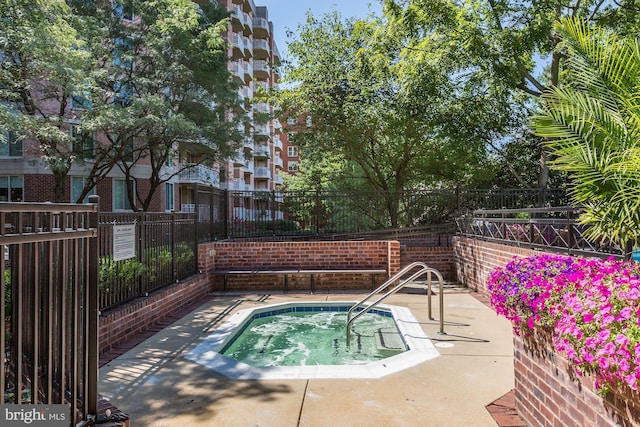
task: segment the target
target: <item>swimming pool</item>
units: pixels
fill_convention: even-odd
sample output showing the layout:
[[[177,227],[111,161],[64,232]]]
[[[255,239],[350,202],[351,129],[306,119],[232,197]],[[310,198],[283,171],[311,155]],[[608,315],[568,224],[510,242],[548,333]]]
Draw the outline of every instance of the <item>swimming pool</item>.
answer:
[[[351,346],[346,347],[346,312],[355,302],[297,302],[271,305],[239,311],[184,357],[232,378],[248,379],[376,378],[391,374],[434,358],[440,355],[408,308],[382,304],[354,323]],[[304,335],[313,335],[320,330],[329,329],[330,323],[337,327],[336,335],[311,338],[311,342],[304,342]],[[281,349],[277,341],[282,341],[284,335],[293,348]],[[321,345],[325,347],[318,356],[310,356],[310,351]],[[293,332],[301,331],[302,335],[287,337]],[[372,353],[368,347],[371,342],[376,342]],[[309,326],[304,318],[317,322]],[[293,358],[283,362],[284,357],[292,354]],[[244,331],[247,337],[240,337]]]

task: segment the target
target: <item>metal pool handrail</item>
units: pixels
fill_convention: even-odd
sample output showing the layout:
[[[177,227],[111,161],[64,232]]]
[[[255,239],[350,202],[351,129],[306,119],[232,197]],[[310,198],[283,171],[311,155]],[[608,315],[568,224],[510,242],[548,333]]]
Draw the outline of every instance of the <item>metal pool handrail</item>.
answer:
[[[444,283],[442,275],[435,269],[422,262],[415,262],[406,266],[363,299],[350,308],[347,314],[347,324],[346,329],[347,346],[350,346],[351,323],[377,305],[389,296],[394,294],[406,285],[422,275],[427,273],[428,297],[428,311],[429,319],[433,319],[431,305],[431,287],[432,283],[431,276],[432,273],[436,275],[439,281],[440,290],[439,297],[440,321],[440,334],[445,334],[444,329],[444,314],[443,285]],[[420,267],[420,270],[413,274],[407,279],[402,281],[396,286],[359,312],[351,319],[352,312],[357,308],[361,306],[373,296],[408,272],[416,267]]]

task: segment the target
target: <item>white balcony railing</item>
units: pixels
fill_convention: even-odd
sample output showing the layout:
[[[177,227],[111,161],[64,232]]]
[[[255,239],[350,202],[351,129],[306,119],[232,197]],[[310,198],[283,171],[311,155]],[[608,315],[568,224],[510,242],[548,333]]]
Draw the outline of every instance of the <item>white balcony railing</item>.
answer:
[[[274,147],[275,148],[280,151],[284,150],[283,149],[283,144],[281,139],[279,135],[274,135],[272,139]]]
[[[253,48],[254,52],[257,50],[261,50],[263,51],[270,52],[270,49],[268,41],[263,39],[254,39],[253,42]]]
[[[255,168],[255,178],[270,179],[271,177],[271,172],[269,168],[267,167],[261,166]]]
[[[279,156],[275,156],[273,160],[276,167],[283,168],[283,161]]]
[[[266,30],[267,32],[269,31],[269,27],[268,20],[264,18],[260,17],[254,17],[253,20],[253,26],[254,30],[258,28],[261,29]]]
[[[212,185],[218,186],[220,183],[218,171],[204,165],[192,164],[181,165],[181,168],[185,168],[178,174],[178,181],[181,183],[194,183]]]

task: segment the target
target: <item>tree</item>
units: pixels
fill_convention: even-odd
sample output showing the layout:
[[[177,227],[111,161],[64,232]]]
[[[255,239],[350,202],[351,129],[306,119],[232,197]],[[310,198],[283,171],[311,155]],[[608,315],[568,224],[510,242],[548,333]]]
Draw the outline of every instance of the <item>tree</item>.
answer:
[[[449,72],[449,66],[435,54],[418,65],[408,56],[402,56],[396,39],[383,22],[374,19],[365,21],[343,20],[337,12],[316,17],[308,15],[306,24],[301,26],[298,39],[290,43],[289,50],[292,61],[285,74],[288,87],[276,94],[277,103],[285,114],[297,119],[298,124],[287,129],[295,132],[295,141],[301,148],[305,159],[315,163],[326,157],[338,156],[348,162],[345,170],[350,172],[349,183],[358,185],[360,189],[374,191],[385,198],[391,226],[397,227],[401,193],[405,190],[465,180],[482,169],[478,164],[485,156],[485,138],[491,127],[479,128],[477,117],[468,114],[465,107],[473,105],[478,117],[490,117],[486,112],[496,105],[485,101],[482,91],[461,91]]]
[[[561,52],[567,59],[560,84],[542,97],[542,112],[533,118],[533,127],[537,134],[548,139],[547,145],[553,155],[552,166],[574,176],[571,193],[576,204],[585,208],[579,222],[589,226],[586,235],[599,239],[617,242],[630,254],[630,245],[640,243],[640,85],[640,40],[636,38],[622,38],[608,30],[590,25],[579,19],[564,19],[557,28],[562,37]]]
[[[133,207],[138,200],[143,210],[148,210],[155,193],[160,186],[184,170],[200,164],[211,165],[230,156],[234,148],[233,141],[239,142],[242,136],[236,124],[244,118],[235,87],[232,83],[227,67],[226,46],[221,35],[228,25],[226,10],[214,4],[199,5],[189,0],[165,0],[143,1],[136,0],[127,2],[134,12],[129,20],[122,18],[127,11],[108,2],[94,10],[77,9],[95,24],[84,26],[98,65],[94,76],[100,88],[96,95],[98,101],[88,116],[84,126],[103,135],[106,140],[92,165],[82,197],[114,168],[118,168],[124,175],[127,183],[129,203]],[[132,182],[142,179],[149,181],[142,193]],[[144,175],[133,173],[145,167]]]
[[[70,112],[73,100],[79,101],[81,94],[93,83],[86,78],[89,68],[90,56],[69,19],[70,11],[63,0],[10,0],[0,4],[0,116],[0,128],[14,132],[22,137],[28,137],[37,141],[45,165],[53,172],[55,184],[54,195],[56,201],[63,201],[65,179],[71,165],[83,152],[82,137],[72,138],[68,128],[67,120],[81,120],[83,111]]]
[[[526,111],[513,118],[526,123],[529,110],[540,96],[558,83],[563,55],[556,47],[561,38],[553,25],[564,16],[583,16],[594,22],[598,21],[629,28],[637,28],[638,10],[637,0],[625,0],[614,3],[594,0],[567,2],[555,0],[528,2],[505,0],[485,0],[470,2],[460,2],[453,0],[430,1],[420,0],[385,0],[383,11],[397,31],[406,34],[405,50],[418,52],[430,49],[434,40],[446,47],[459,59],[459,75],[466,80],[485,80],[489,96],[510,97],[510,104]],[[542,166],[538,180],[539,187],[546,187],[548,179],[547,152],[543,148],[540,160]]]

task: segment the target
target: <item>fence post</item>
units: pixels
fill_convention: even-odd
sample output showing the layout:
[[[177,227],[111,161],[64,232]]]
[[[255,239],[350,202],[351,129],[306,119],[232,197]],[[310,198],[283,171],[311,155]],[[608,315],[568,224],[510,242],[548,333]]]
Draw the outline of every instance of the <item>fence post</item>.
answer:
[[[223,232],[223,238],[226,239],[229,237],[229,193],[228,189],[225,189],[222,196],[222,210]]]
[[[175,249],[176,224],[176,216],[175,212],[171,212],[171,240],[170,238],[171,244],[171,252],[172,256],[171,259],[172,277],[173,281],[177,283],[178,279],[178,276],[176,268],[175,255],[176,254]],[[196,222],[197,220],[197,212],[196,214]],[[196,206],[197,208],[197,203]]]
[[[95,229],[95,234],[93,238],[88,239],[88,279],[85,304],[86,310],[86,323],[88,327],[88,333],[85,337],[86,352],[87,356],[85,378],[86,382],[85,393],[86,398],[85,411],[87,415],[97,416],[98,408],[98,377],[99,373],[98,368],[99,362],[98,358],[99,322],[99,282],[98,271],[99,253],[98,249],[99,243],[99,196],[93,195],[89,197],[89,203],[94,204],[94,211],[89,214],[89,228]]]
[[[210,213],[209,218],[209,237],[208,241],[212,241],[216,238],[215,234],[214,213],[214,189],[213,187],[209,187],[209,199]],[[196,236],[196,242],[197,240],[197,234]]]
[[[146,266],[146,259],[145,250],[147,246],[146,237],[145,212],[141,209],[137,213],[137,220],[135,223],[135,228],[137,229],[138,243],[138,254],[137,256],[139,261],[142,266]],[[148,288],[148,274],[140,274],[138,280],[138,288],[137,297],[145,296]]]
[[[568,236],[567,240],[568,252],[570,256],[575,243],[574,229],[575,223],[573,213],[573,208],[567,208],[568,230]]]

